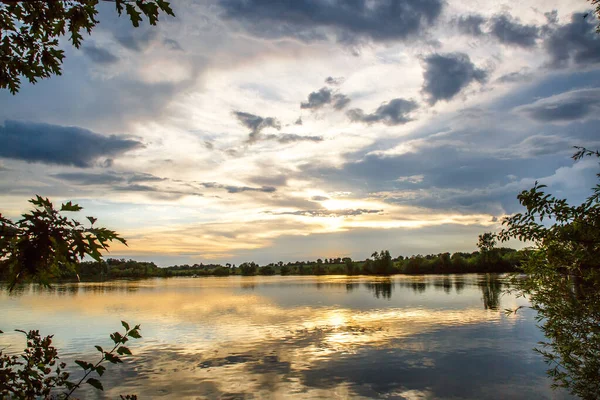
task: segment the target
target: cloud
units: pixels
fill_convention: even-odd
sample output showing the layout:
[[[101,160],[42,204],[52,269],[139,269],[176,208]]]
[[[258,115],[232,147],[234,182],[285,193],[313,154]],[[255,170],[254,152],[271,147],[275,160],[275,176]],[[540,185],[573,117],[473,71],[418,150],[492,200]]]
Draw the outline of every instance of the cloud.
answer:
[[[240,123],[246,127],[251,130],[248,141],[253,142],[259,139],[259,136],[264,129],[269,128],[273,128],[279,130],[281,129],[281,123],[277,119],[272,117],[268,117],[264,118],[256,115],[244,112],[238,111],[234,111],[233,113]]]
[[[512,149],[513,154],[519,154],[523,157],[535,157],[545,155],[550,155],[560,153],[566,151],[570,153],[572,152],[573,146],[567,138],[562,137],[555,135],[534,135],[526,138],[520,143]]]
[[[342,77],[334,77],[330,76],[325,79],[325,83],[329,85],[337,86],[341,85],[344,81],[345,79]]]
[[[484,83],[487,79],[488,74],[487,71],[477,68],[470,60],[469,56],[463,53],[455,52],[457,53],[437,54],[433,54],[425,58],[424,82],[422,89],[429,97],[428,101],[430,105],[434,105],[438,100],[450,100],[473,81]]]
[[[113,185],[121,183],[127,183],[134,186],[140,183],[157,182],[167,181],[167,178],[161,178],[151,174],[143,173],[122,173],[111,171],[106,172],[95,173],[81,172],[69,172],[53,174],[52,177],[80,185]]]
[[[127,179],[130,183],[137,182],[157,182],[166,180],[165,178],[161,178],[151,174],[145,173],[132,173]]]
[[[265,140],[275,140],[283,144],[296,142],[303,141],[318,142],[323,141],[323,137],[319,136],[309,136],[293,134],[283,134],[279,135],[269,135],[265,137]]]
[[[440,0],[373,0],[368,3],[362,0],[337,0],[325,1],[303,0],[288,0],[275,2],[268,0],[221,0],[220,4],[225,18],[238,20],[250,31],[255,34],[268,37],[292,37],[307,41],[325,39],[328,31],[334,33],[340,42],[354,42],[361,38],[367,38],[376,41],[402,40],[419,35],[440,16],[444,2]]]
[[[584,13],[574,13],[571,17],[571,21],[567,24],[556,26],[551,26],[547,28],[551,32],[544,42],[544,46],[550,58],[549,65],[554,68],[561,68],[566,67],[571,63],[578,65],[585,65],[596,64],[600,62],[600,38],[596,31],[596,25],[598,21],[593,17],[593,13],[589,13],[588,18],[583,18]]]
[[[344,108],[350,103],[351,99],[345,95],[343,94],[335,94],[333,97],[333,105],[334,109],[339,110],[343,109]]]
[[[424,176],[422,174],[420,175],[402,176],[397,179],[396,181],[401,182],[406,182],[416,184],[423,182],[424,178]]]
[[[6,120],[3,127],[0,127],[0,157],[11,158],[31,162],[39,162],[48,164],[69,165],[83,168],[92,166],[94,162],[101,158],[112,158],[134,149],[144,147],[141,142],[131,139],[121,138],[115,135],[104,136],[79,127],[67,127],[47,124]]]
[[[337,110],[341,110],[349,104],[351,100],[346,95],[338,93],[334,95],[332,90],[326,87],[323,87],[317,91],[309,93],[308,100],[309,101],[301,103],[301,109],[311,109],[313,110],[321,108],[326,105],[333,104],[333,108]]]
[[[509,45],[514,45],[522,47],[531,47],[535,46],[537,37],[539,37],[540,29],[533,25],[524,25],[520,23],[518,19],[514,19],[509,15],[503,14],[495,16],[490,19],[491,26],[490,30],[490,34],[497,38],[501,43]]]
[[[319,90],[320,91],[312,92],[309,94],[307,102],[302,102],[300,107],[303,109],[317,109],[327,104],[330,104],[332,99],[332,93],[330,89],[324,87]]]
[[[505,74],[500,77],[496,79],[496,82],[503,83],[515,83],[519,82],[528,81],[532,79],[533,74],[526,69],[512,72],[511,73]]]
[[[266,173],[265,175],[250,177],[249,180],[250,182],[258,184],[262,186],[285,186],[288,179],[286,175],[282,174],[277,174],[273,175],[273,174]]]
[[[525,114],[531,118],[539,122],[566,122],[580,120],[592,115],[597,116],[600,109],[600,89],[584,89],[569,91],[552,96],[540,99],[528,105],[517,107],[516,110]]]
[[[123,182],[126,180],[124,177],[111,172],[105,173],[91,173],[77,172],[73,173],[59,173],[50,176],[60,179],[82,185],[110,185]]]
[[[369,124],[381,122],[387,125],[396,125],[405,124],[413,119],[408,115],[419,107],[415,101],[398,98],[381,105],[372,114],[365,114],[362,109],[352,109],[347,112],[348,117],[354,122],[361,122]]]
[[[296,120],[294,124],[297,125],[303,125],[303,122],[302,117],[298,117],[298,119]]]
[[[151,42],[157,35],[156,31],[151,28],[153,27],[144,27],[146,28],[130,29],[126,31],[118,31],[113,34],[116,41],[124,47],[135,52],[141,52],[150,46]]]
[[[323,196],[313,196],[311,199],[311,200],[316,201],[325,201],[330,199],[329,197]]]
[[[82,47],[83,53],[87,56],[94,62],[100,64],[107,64],[105,65],[112,64],[118,62],[119,58],[106,49],[95,46],[95,44],[89,44]]]
[[[454,22],[458,28],[461,33],[474,36],[481,36],[483,33],[481,27],[486,21],[484,17],[480,15],[476,14],[467,15],[461,16],[455,19]]]
[[[364,214],[378,214],[384,211],[380,209],[349,209],[335,210],[317,209],[312,210],[303,210],[284,212],[265,212],[273,215],[291,215],[311,217],[343,217],[356,216]]]
[[[274,186],[251,187],[245,186],[225,185],[214,182],[203,182],[199,184],[206,188],[225,189],[229,193],[238,193],[251,191],[256,192],[272,193],[277,190]]]
[[[183,49],[180,44],[176,40],[168,38],[164,38],[163,42],[167,48],[171,49],[169,50],[179,51],[183,51]]]
[[[267,128],[281,129],[281,123],[276,118],[270,117],[264,118],[253,114],[237,111],[232,112],[240,122],[244,126],[251,130],[249,136],[248,143],[255,143],[259,141],[276,141],[283,144],[302,141],[320,142],[324,139],[320,136],[306,136],[302,135],[285,133],[278,135],[275,134],[263,135],[262,131]]]

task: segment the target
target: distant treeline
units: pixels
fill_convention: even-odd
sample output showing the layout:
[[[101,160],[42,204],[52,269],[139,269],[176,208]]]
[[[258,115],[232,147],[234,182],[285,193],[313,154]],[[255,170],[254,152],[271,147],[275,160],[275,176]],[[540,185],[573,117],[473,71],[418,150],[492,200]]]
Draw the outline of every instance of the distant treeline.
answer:
[[[239,265],[231,264],[208,264],[178,265],[161,268],[151,262],[109,258],[101,262],[83,262],[78,265],[77,272],[81,280],[103,280],[125,278],[191,276],[268,275],[381,275],[406,274],[490,273],[515,272],[526,255],[526,251],[507,248],[496,248],[489,251],[445,253],[392,258],[388,250],[373,253],[371,257],[362,261],[355,261],[347,257],[341,258],[318,259],[314,261],[279,262],[261,266],[254,262],[246,262]],[[61,277],[65,279],[78,279],[74,272]]]

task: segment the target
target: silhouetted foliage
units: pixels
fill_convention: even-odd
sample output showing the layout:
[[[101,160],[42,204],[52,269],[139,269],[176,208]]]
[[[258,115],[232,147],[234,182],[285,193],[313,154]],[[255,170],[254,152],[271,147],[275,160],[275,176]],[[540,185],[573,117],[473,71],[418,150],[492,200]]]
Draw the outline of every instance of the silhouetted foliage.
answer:
[[[76,274],[77,262],[87,255],[99,262],[102,256],[100,251],[109,249],[108,242],[118,241],[126,245],[126,241],[113,231],[103,228],[95,227],[96,218],[87,217],[90,223],[90,227],[85,227],[75,220],[65,217],[60,213],[67,212],[76,212],[83,209],[79,205],[68,202],[63,204],[59,210],[55,209],[53,205],[48,199],[39,196],[29,201],[36,207],[28,213],[24,214],[20,220],[13,222],[5,218],[0,213],[0,272],[4,278],[9,280],[9,286],[11,290],[17,283],[30,280],[34,280],[46,285],[54,278],[60,278],[69,274]]]
[[[64,50],[59,48],[60,38],[66,35],[73,46],[80,48],[83,38],[82,32],[90,33],[98,23],[97,17],[99,0],[55,0],[51,1],[41,0],[15,1],[3,0],[0,4],[0,24],[2,35],[0,46],[0,88],[7,88],[14,94],[18,93],[22,77],[35,84],[38,80],[61,74],[61,65],[64,59]],[[168,1],[162,0],[114,0],[116,11],[120,16],[125,11],[134,27],[138,27],[143,16],[147,17],[150,24],[155,26],[161,11],[169,15],[175,16]]]
[[[534,246],[522,266],[527,278],[515,280],[519,293],[529,298],[532,307],[537,313],[537,319],[547,339],[536,349],[550,366],[548,373],[554,380],[554,386],[567,388],[571,393],[585,399],[596,399],[600,390],[600,308],[600,185],[596,185],[592,194],[581,205],[571,206],[564,200],[543,192],[544,186],[536,182],[533,188],[520,194],[518,198],[525,211],[506,218],[503,223],[506,227],[499,235],[500,240],[505,241],[512,238],[532,242]],[[600,157],[600,152],[579,148],[573,159],[578,160],[587,156]]]
[[[84,384],[88,384],[99,390],[104,390],[102,383],[98,378],[102,377],[106,369],[103,364],[107,362],[114,364],[122,363],[121,357],[133,354],[125,344],[131,338],[136,339],[141,338],[139,324],[132,328],[123,320],[122,324],[125,329],[124,333],[114,332],[110,336],[114,346],[108,352],[99,346],[95,346],[101,356],[97,362],[92,363],[81,360],[74,361],[84,372],[83,376],[77,381],[69,381],[70,373],[66,372],[67,364],[59,361],[58,351],[52,344],[53,335],[42,337],[37,329],[28,332],[17,330],[25,335],[27,343],[22,355],[5,355],[0,348],[0,398],[8,397],[28,399],[37,397],[65,399],[71,398],[72,394]],[[135,399],[136,395],[126,395],[121,398]]]

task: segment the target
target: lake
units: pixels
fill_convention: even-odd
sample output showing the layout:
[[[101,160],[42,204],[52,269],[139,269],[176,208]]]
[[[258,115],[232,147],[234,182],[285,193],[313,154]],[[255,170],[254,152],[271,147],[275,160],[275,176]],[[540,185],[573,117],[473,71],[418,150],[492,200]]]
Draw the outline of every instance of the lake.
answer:
[[[473,274],[467,275],[394,276],[390,278],[358,276],[179,278],[54,285],[51,289],[27,286],[9,294],[4,287],[0,291],[0,329],[7,333],[0,335],[0,346],[5,352],[20,351],[24,346],[23,336],[9,331],[16,329],[39,329],[43,335],[52,334],[63,360],[98,360],[94,345],[110,346],[109,333],[122,329],[120,320],[141,325],[142,339],[129,342],[134,355],[121,365],[108,365],[102,380],[106,391],[82,390],[75,393],[82,398],[116,398],[120,394],[134,393],[143,398],[285,399],[290,398],[479,399],[568,399],[564,392],[551,391],[542,358],[531,349],[544,337],[536,326],[533,311],[524,308],[515,315],[505,316],[504,309],[528,304],[525,299],[501,293],[508,286],[501,276]]]

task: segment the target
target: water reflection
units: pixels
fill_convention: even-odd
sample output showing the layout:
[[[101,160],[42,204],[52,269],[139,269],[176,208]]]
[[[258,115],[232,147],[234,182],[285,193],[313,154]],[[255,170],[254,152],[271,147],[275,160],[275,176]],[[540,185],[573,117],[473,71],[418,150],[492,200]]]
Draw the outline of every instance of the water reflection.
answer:
[[[390,299],[392,295],[392,292],[394,285],[390,277],[382,280],[369,283],[365,283],[365,287],[369,290],[372,291],[375,297],[378,298]]]
[[[470,275],[466,276],[364,277],[270,277],[190,278],[95,284],[58,285],[49,290],[31,287],[22,288],[16,296],[0,291],[0,305],[3,311],[1,330],[39,328],[44,333],[54,333],[64,358],[86,358],[80,353],[96,344],[104,345],[106,335],[118,328],[121,319],[141,324],[144,339],[131,345],[135,355],[126,365],[113,367],[104,377],[106,392],[93,395],[113,399],[121,393],[136,393],[142,397],[187,398],[536,398],[562,397],[550,392],[542,361],[530,350],[541,337],[535,326],[533,316],[525,312],[512,317],[505,316],[498,308],[520,305],[523,300],[500,296],[504,278],[494,275]],[[0,336],[0,347],[18,348],[14,336]],[[80,394],[82,398],[91,397],[92,392]]]

